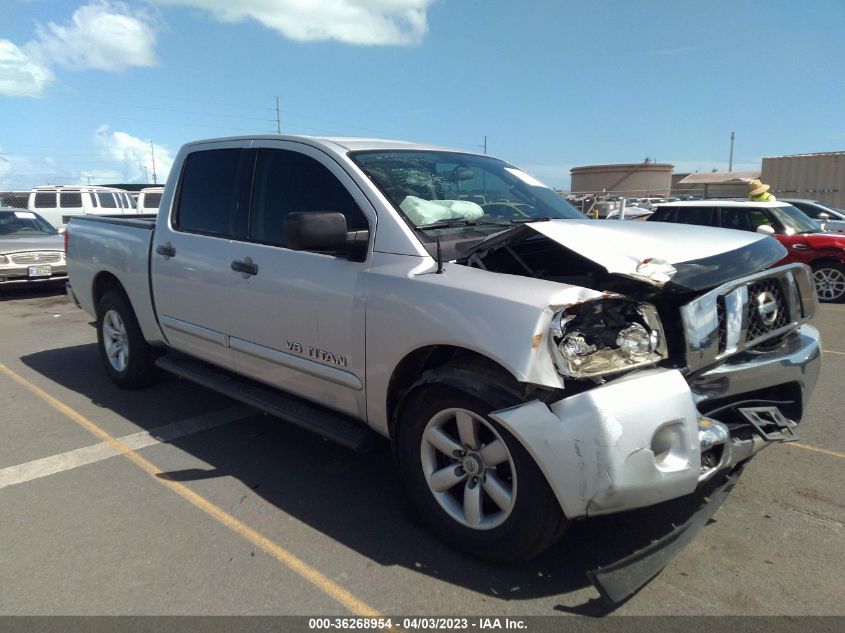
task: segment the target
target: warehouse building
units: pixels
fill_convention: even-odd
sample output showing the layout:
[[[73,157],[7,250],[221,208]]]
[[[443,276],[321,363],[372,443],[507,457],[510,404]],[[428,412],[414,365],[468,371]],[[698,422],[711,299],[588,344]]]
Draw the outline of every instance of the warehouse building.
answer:
[[[839,151],[763,158],[761,176],[762,181],[771,185],[770,193],[782,198],[804,198],[817,200],[836,208],[845,208],[845,151]]]
[[[575,167],[571,169],[571,193],[605,193],[621,197],[668,196],[670,191],[673,165],[650,162],[600,165]]]

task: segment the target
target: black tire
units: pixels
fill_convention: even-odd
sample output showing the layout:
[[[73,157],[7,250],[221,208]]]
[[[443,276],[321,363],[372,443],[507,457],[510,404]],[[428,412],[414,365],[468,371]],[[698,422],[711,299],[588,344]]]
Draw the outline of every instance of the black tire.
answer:
[[[813,264],[813,272],[814,282],[819,301],[824,302],[836,303],[845,300],[845,266],[837,262],[829,261],[824,261]]]
[[[471,556],[494,562],[518,562],[530,560],[551,546],[564,532],[567,521],[544,476],[522,445],[500,425],[488,417],[487,413],[498,408],[458,389],[439,384],[430,384],[419,387],[410,393],[403,406],[396,437],[398,464],[405,489],[417,511],[440,539],[449,545]],[[463,457],[470,471],[484,473],[474,478],[480,487],[482,523],[475,527],[469,525],[464,496],[476,488],[470,482],[471,476],[458,457],[451,462],[446,454],[432,448],[425,429],[435,427],[456,440],[458,420],[448,421],[454,410],[471,413],[477,429],[477,452],[467,451]],[[429,485],[431,472],[453,468],[455,473],[465,473],[467,477],[448,491],[435,493]],[[488,466],[480,455],[498,439],[507,447],[508,459],[496,466]],[[489,483],[511,491],[510,504],[499,504],[486,492]],[[439,462],[432,467],[432,453]]]
[[[153,383],[157,374],[154,362],[160,352],[146,342],[128,298],[121,289],[109,289],[102,297],[97,307],[97,332],[98,346],[104,367],[111,380],[121,387],[128,389],[134,389],[144,387]],[[115,317],[123,325],[120,334],[120,345],[125,353],[122,361],[115,360],[115,355],[110,356],[110,350],[115,348],[111,346],[115,341]]]

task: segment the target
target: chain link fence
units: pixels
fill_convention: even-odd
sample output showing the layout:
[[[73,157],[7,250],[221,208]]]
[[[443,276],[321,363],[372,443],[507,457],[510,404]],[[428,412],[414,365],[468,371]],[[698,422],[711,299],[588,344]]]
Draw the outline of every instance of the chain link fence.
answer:
[[[30,191],[0,191],[0,207],[8,207],[24,209],[27,208]]]

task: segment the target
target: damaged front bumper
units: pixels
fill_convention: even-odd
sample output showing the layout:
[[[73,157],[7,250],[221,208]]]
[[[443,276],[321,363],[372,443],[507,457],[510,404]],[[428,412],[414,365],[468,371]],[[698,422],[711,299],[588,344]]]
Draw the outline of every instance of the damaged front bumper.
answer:
[[[692,493],[705,480],[744,461],[770,443],[794,438],[793,429],[817,380],[821,359],[818,331],[805,324],[792,332],[776,350],[749,352],[712,370],[688,378],[676,369],[653,369],[633,373],[549,405],[536,401],[492,413],[491,417],[499,422],[522,443],[540,467],[568,518],[609,514],[656,504]],[[785,420],[777,404],[778,398],[763,397],[765,390],[795,394],[787,408],[791,420]]]

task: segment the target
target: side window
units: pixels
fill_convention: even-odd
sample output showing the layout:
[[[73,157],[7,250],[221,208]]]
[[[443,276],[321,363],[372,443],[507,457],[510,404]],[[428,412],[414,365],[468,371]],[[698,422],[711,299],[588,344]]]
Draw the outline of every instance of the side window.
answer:
[[[57,192],[36,192],[34,203],[35,208],[57,208]]]
[[[162,194],[160,193],[149,193],[145,195],[143,205],[144,203],[144,208],[153,208],[157,209],[160,205]]]
[[[677,222],[687,224],[706,226],[713,226],[712,218],[713,216],[713,208],[705,207],[682,207],[678,209],[678,217]]]
[[[677,208],[669,207],[660,207],[652,215],[648,217],[648,221],[665,222],[676,222]]]
[[[85,194],[85,195],[89,197],[91,202],[91,206],[95,208],[99,206],[96,194],[94,192],[90,192]]]
[[[175,225],[180,229],[185,231],[216,235],[226,235],[231,233],[236,208],[238,172],[242,149],[237,148],[199,151],[190,154],[187,158],[181,179]]]
[[[311,157],[293,151],[269,149],[259,150],[255,171],[250,216],[249,239],[285,247],[285,223],[287,214],[297,212],[330,211],[344,213],[349,231],[368,229],[366,219],[349,192],[337,178],[327,168]]]
[[[98,207],[112,209],[117,208],[117,204],[113,194],[111,193],[98,193],[94,195],[96,195],[99,203]]]
[[[78,192],[61,192],[59,198],[61,208],[82,208],[82,195]]]
[[[747,209],[732,207],[723,207],[721,210],[721,227],[738,230],[753,231],[757,228],[752,226],[749,213]]]

